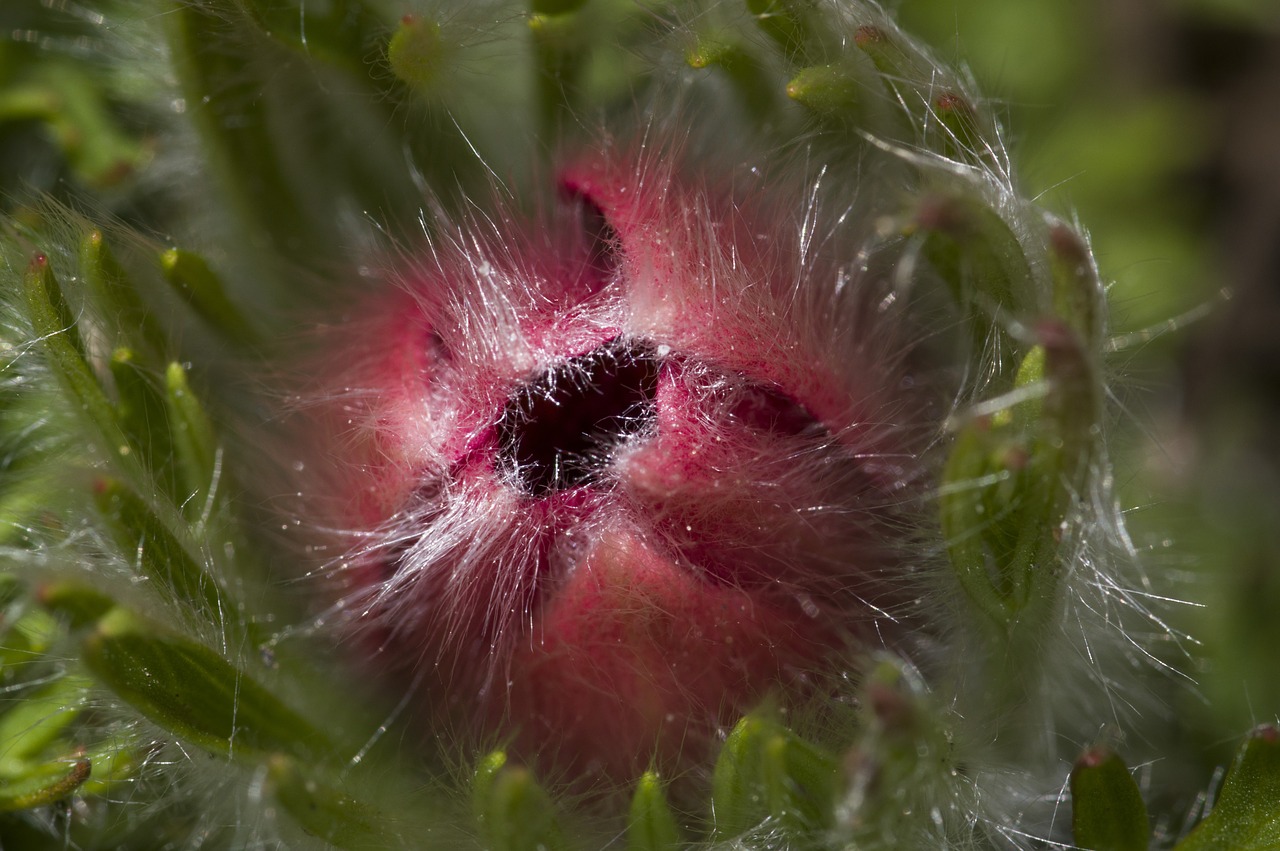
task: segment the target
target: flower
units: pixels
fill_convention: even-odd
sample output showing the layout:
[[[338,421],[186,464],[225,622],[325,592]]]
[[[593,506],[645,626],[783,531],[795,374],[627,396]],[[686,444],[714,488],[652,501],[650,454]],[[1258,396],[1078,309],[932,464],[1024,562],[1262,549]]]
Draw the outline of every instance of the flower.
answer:
[[[678,174],[670,151],[653,148],[628,157],[581,156],[558,174],[559,210],[545,222],[522,223],[506,213],[491,227],[442,225],[426,256],[399,273],[398,293],[373,298],[366,328],[331,345],[357,367],[339,372],[334,404],[349,412],[325,457],[366,447],[343,489],[356,496],[345,522],[360,542],[348,566],[346,611],[359,612],[393,670],[431,669],[421,700],[494,731],[518,732],[524,755],[626,782],[652,764],[682,770],[706,761],[716,734],[773,692],[822,693],[850,657],[902,628],[893,615],[910,583],[899,532],[919,478],[912,444],[932,428],[910,419],[923,406],[919,394],[903,390],[905,349],[892,313],[859,324],[884,282],[852,269],[851,245],[834,239],[806,255],[803,229],[817,217],[803,183],[788,187],[790,208],[712,190],[704,168]]]

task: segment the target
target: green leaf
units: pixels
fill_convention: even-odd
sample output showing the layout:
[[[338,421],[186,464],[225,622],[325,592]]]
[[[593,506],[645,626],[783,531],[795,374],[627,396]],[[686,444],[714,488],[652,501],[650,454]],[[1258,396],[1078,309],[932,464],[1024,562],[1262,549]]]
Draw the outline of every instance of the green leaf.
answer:
[[[775,42],[789,62],[800,64],[813,64],[823,59],[822,40],[826,33],[821,16],[801,0],[745,0],[746,7],[764,33]]]
[[[962,194],[929,197],[919,204],[908,232],[914,231],[923,237],[922,253],[951,290],[953,297],[969,319],[975,353],[991,352],[994,368],[1004,381],[996,383],[998,391],[1008,389],[1015,354],[1022,348],[1004,328],[1008,317],[1020,318],[1041,312],[1035,301],[1036,288],[1030,267],[1020,242],[1007,222],[983,199]]]
[[[1055,468],[1059,479],[1059,499],[1065,502],[1069,493],[1080,490],[1089,463],[1096,455],[1102,408],[1102,389],[1097,362],[1098,352],[1085,347],[1083,339],[1069,325],[1059,318],[1041,320],[1034,327],[1040,349],[1044,351],[1043,371],[1047,384],[1039,425],[1038,448]]]
[[[115,606],[115,601],[108,596],[88,586],[72,581],[60,581],[43,586],[37,590],[36,597],[42,606],[64,617],[73,629],[83,628],[97,622],[104,615]]]
[[[225,593],[218,579],[201,562],[196,559],[151,507],[130,489],[113,480],[103,479],[95,487],[95,496],[99,509],[107,520],[122,553],[143,576],[157,583],[181,604],[195,607],[204,618],[215,624],[238,620],[241,614],[236,605]]]
[[[1272,851],[1280,846],[1280,730],[1267,724],[1255,730],[1236,755],[1210,814],[1176,847],[1176,851],[1217,851],[1221,849],[1233,851]]]
[[[560,851],[567,847],[552,800],[526,767],[509,765],[505,753],[497,750],[481,760],[472,784],[472,807],[489,851]]]
[[[1076,335],[1060,320],[1043,320],[1035,329],[1041,342],[1023,357],[1015,374],[1011,395],[1000,409],[974,417],[960,430],[944,471],[940,500],[942,528],[955,574],[972,601],[1007,638],[1015,628],[1040,624],[1057,593],[1059,570],[1059,535],[1073,500],[1078,498],[1097,439],[1100,396],[1095,368]]]
[[[391,848],[400,844],[389,828],[389,817],[370,805],[353,799],[309,773],[309,767],[290,757],[278,754],[269,758],[267,776],[268,788],[282,808],[292,816],[304,832],[338,848]]]
[[[311,61],[317,61],[353,74],[368,73],[368,46],[385,33],[385,23],[374,4],[345,0],[324,4],[298,3],[284,3],[277,0],[239,0],[238,7],[253,24],[256,38],[268,39]]]
[[[79,255],[81,271],[91,290],[102,306],[105,313],[117,321],[120,329],[133,337],[150,358],[158,358],[168,347],[166,336],[154,314],[142,301],[130,276],[118,262],[100,230],[94,230],[82,240]]]
[[[311,761],[332,751],[322,734],[267,689],[212,650],[189,639],[163,631],[119,607],[107,614],[84,643],[83,659],[93,675],[117,695],[159,726],[216,754],[250,761],[279,751]]]
[[[156,376],[137,362],[133,349],[119,348],[112,355],[109,365],[115,388],[117,417],[132,447],[158,482],[173,496],[175,485],[170,467],[171,442],[164,401],[158,388]]]
[[[471,792],[472,814],[477,822],[483,823],[487,817],[489,803],[492,797],[496,779],[506,766],[507,758],[505,751],[498,750],[485,755],[479,762],[473,775]]]
[[[1011,525],[1012,516],[1020,506],[1009,501],[1020,497],[1020,492],[1009,493],[1009,483],[1015,479],[1017,466],[1025,462],[1026,451],[1014,441],[993,433],[991,420],[976,419],[965,426],[957,437],[944,470],[940,493],[941,525],[953,572],[972,604],[1002,632],[1015,619],[1030,565],[1017,550],[1018,528],[1013,530],[1012,536],[1003,528]]]
[[[0,812],[27,809],[50,805],[68,798],[91,776],[91,762],[86,757],[77,759],[57,761],[34,767],[21,778],[7,781],[0,785]]]
[[[79,714],[89,683],[84,678],[67,675],[56,679],[32,693],[24,696],[0,717],[0,779],[10,779],[22,776],[30,761],[40,758]]]
[[[961,162],[995,166],[998,171],[1006,168],[1000,157],[1002,153],[995,127],[962,90],[961,82],[947,75],[923,54],[905,45],[898,35],[876,25],[864,25],[856,30],[854,42],[859,49],[855,55],[867,57],[877,70],[878,83],[862,95],[864,100],[879,100],[892,105],[897,114],[892,137],[904,139],[912,145]],[[863,129],[874,129],[864,122]]]
[[[218,185],[224,188],[250,232],[269,245],[245,245],[246,250],[270,248],[302,261],[316,248],[307,231],[308,218],[298,196],[285,177],[284,158],[271,131],[267,104],[258,95],[259,82],[248,70],[260,63],[263,44],[239,0],[209,0],[199,3],[174,3],[165,18],[170,29],[168,43],[187,103],[193,105],[192,119],[208,148],[209,159],[216,172]]]
[[[37,334],[56,338],[66,343],[68,347],[82,362],[86,355],[84,343],[80,335],[75,317],[56,278],[46,255],[38,253],[32,260],[25,278],[27,304]]]
[[[1145,851],[1148,847],[1151,834],[1147,811],[1137,784],[1120,758],[1105,748],[1091,748],[1078,759],[1071,773],[1070,784],[1073,811],[1072,822],[1075,845],[1088,851]]]
[[[94,426],[105,450],[114,458],[127,457],[133,451],[117,418],[115,410],[86,359],[86,351],[74,318],[46,256],[40,253],[33,260],[24,278],[24,294],[29,317],[41,348],[59,383]]]
[[[629,851],[669,851],[683,847],[681,833],[669,805],[661,782],[655,771],[647,771],[638,782],[630,806],[627,834]]]
[[[0,623],[0,626],[7,627],[0,648],[0,674],[11,668],[15,669],[38,660],[49,649],[60,633],[59,623],[45,611],[36,608],[32,608],[22,612],[12,623]]]

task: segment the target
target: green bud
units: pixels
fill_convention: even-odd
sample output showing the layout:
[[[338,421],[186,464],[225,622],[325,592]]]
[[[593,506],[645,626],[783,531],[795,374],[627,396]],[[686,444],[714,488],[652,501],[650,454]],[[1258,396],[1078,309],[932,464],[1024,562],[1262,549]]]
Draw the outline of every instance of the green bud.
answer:
[[[1054,290],[1054,306],[1056,314],[1068,323],[1092,351],[1101,345],[1104,332],[1103,321],[1106,312],[1105,295],[1091,254],[1082,237],[1066,224],[1058,221],[1049,221],[1050,264]]]
[[[805,67],[790,80],[785,91],[789,97],[822,117],[846,120],[855,124],[860,121],[866,95],[856,72],[850,63]]]
[[[447,46],[441,37],[439,22],[405,14],[388,44],[387,56],[392,72],[402,81],[418,90],[429,90],[439,79],[441,73],[447,62]]]
[[[627,834],[629,851],[674,851],[682,846],[681,833],[669,805],[661,782],[656,772],[648,770],[638,781],[630,806]]]
[[[858,739],[842,760],[843,788],[835,810],[835,834],[843,841],[834,848],[950,848],[954,829],[965,822],[972,810],[971,788],[957,766],[949,713],[934,706],[919,675],[898,659],[883,655],[866,674],[857,696],[860,719]]]
[[[212,423],[188,382],[187,373],[180,363],[170,363],[166,372],[166,405],[173,446],[173,459],[176,465],[184,516],[193,521],[203,516],[210,489],[215,483],[218,446]]]
[[[250,343],[256,339],[256,334],[248,320],[228,296],[223,282],[204,258],[199,255],[179,249],[171,249],[161,254],[160,263],[166,279],[180,296],[212,327],[230,340],[240,343]]]
[[[486,842],[487,851],[560,851],[567,847],[552,801],[527,768],[509,765],[505,753],[497,751],[485,756],[477,769],[472,786],[473,811]]]
[[[41,605],[47,609],[65,618],[72,629],[82,628],[94,624],[116,604],[110,597],[88,586],[72,581],[60,581],[43,586],[37,590],[36,596]]]
[[[714,832],[717,837],[728,838],[753,828],[770,816],[792,831],[814,830],[829,824],[832,819],[837,775],[835,759],[760,712],[743,717],[726,740],[713,772],[712,799],[715,819]]]
[[[979,131],[979,118],[972,104],[962,95],[953,91],[946,91],[934,98],[933,113],[942,126],[945,134],[942,147],[944,154],[957,159],[978,160],[986,159],[993,154]]]
[[[774,84],[759,58],[730,34],[701,35],[686,56],[686,60],[690,67],[697,69],[717,68],[726,76],[741,99],[749,114],[758,120],[764,118],[775,102]]]
[[[913,79],[918,77],[913,71],[911,59],[894,37],[883,28],[873,25],[863,25],[856,30],[854,39],[855,45],[869,57],[884,77],[895,79]]]
[[[1136,783],[1121,759],[1105,748],[1091,748],[1078,759],[1071,773],[1072,821],[1075,845],[1088,851],[1145,851],[1148,847],[1151,833],[1146,808]]]

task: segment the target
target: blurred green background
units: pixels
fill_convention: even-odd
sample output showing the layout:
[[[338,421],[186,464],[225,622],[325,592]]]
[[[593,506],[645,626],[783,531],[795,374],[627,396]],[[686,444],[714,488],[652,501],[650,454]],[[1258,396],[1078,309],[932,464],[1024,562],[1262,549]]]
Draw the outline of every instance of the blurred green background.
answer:
[[[984,92],[1002,106],[1024,194],[1040,197],[1051,210],[1077,218],[1090,233],[1113,306],[1118,488],[1154,587],[1195,604],[1172,606],[1173,623],[1200,641],[1191,673],[1199,685],[1175,706],[1185,736],[1183,761],[1206,767],[1224,762],[1235,737],[1255,724],[1280,719],[1280,330],[1280,5],[1266,0],[903,0],[896,6],[904,27],[927,39],[945,60],[968,64]]]

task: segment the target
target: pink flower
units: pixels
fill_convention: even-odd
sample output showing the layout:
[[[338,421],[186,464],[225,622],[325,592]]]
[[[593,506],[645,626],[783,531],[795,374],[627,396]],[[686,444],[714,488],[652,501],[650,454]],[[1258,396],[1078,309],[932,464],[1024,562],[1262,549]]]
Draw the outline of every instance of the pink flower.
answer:
[[[825,693],[829,679],[859,650],[902,631],[887,614],[906,599],[902,547],[916,474],[908,462],[919,448],[921,399],[901,389],[907,375],[900,322],[870,304],[878,285],[838,239],[814,235],[824,217],[801,180],[784,180],[775,194],[756,176],[742,193],[716,191],[680,177],[667,156],[586,157],[561,171],[558,209],[544,221],[523,225],[513,213],[433,234],[429,250],[371,310],[371,350],[344,374],[344,455],[353,459],[346,523],[371,535],[349,562],[347,601],[396,669],[424,672],[430,717],[479,735],[515,734],[516,748],[583,775],[625,780],[651,763],[678,770],[705,756],[716,732],[772,694],[783,700]]]

